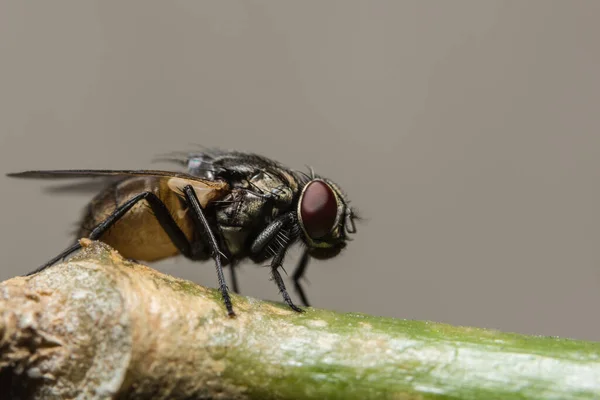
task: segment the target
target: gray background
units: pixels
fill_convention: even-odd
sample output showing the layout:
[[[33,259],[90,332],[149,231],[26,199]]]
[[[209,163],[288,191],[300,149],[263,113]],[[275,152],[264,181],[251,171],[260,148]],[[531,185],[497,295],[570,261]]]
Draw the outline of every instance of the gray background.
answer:
[[[600,299],[600,67],[600,1],[95,1],[0,1],[0,171],[7,172],[31,168],[133,168],[166,167],[149,162],[157,153],[189,149],[192,143],[259,152],[299,169],[307,164],[341,184],[367,219],[346,253],[331,261],[310,264],[308,293],[314,305],[340,310],[497,328],[502,330],[600,340],[597,310]],[[38,182],[2,179],[0,280],[24,273],[51,257],[70,242],[69,233],[90,195],[47,195]],[[212,264],[193,264],[180,257],[156,264],[163,271],[214,287],[216,280]],[[240,274],[244,294],[278,300],[267,269],[246,265]],[[294,252],[286,265],[291,271],[299,253]]]

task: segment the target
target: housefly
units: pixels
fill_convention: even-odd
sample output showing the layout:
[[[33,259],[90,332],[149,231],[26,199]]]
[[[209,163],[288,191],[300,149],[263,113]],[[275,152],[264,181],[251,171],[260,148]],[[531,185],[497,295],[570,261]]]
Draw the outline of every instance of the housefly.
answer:
[[[309,174],[290,169],[275,161],[256,154],[233,151],[208,150],[169,158],[187,169],[186,173],[160,170],[41,170],[7,174],[11,177],[53,179],[103,177],[109,181],[87,206],[79,226],[77,237],[103,241],[127,258],[145,261],[154,261],[181,254],[192,260],[213,259],[216,267],[219,289],[229,315],[235,316],[222,269],[224,265],[230,265],[233,291],[238,292],[234,266],[246,257],[256,263],[265,263],[269,260],[271,274],[285,302],[295,311],[303,311],[292,302],[279,272],[288,249],[296,243],[304,244],[304,252],[292,276],[295,289],[304,305],[309,305],[300,281],[304,274],[310,258],[325,259],[334,257],[345,247],[350,235],[355,233],[355,214],[342,190],[331,180],[317,175],[311,170]],[[77,242],[28,275],[41,271],[80,249],[81,245]]]

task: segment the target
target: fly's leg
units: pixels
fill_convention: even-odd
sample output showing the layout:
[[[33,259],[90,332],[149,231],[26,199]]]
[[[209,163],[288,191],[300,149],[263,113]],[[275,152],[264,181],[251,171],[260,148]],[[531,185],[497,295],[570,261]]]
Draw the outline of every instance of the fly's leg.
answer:
[[[55,257],[36,269],[23,276],[29,276],[35,274],[44,270],[62,259],[66,257],[70,254],[80,249],[81,245],[77,242],[68,248],[63,251]]]
[[[192,211],[192,216],[197,228],[202,231],[207,235],[209,245],[212,249],[213,255],[215,261],[219,287],[227,310],[230,317],[234,317],[235,315],[224,276],[221,260],[221,255],[216,238],[205,216],[195,192],[191,185],[188,185],[183,188],[183,192]]]
[[[301,299],[304,306],[309,307],[309,304],[303,288],[300,281],[304,275],[307,266],[310,259],[310,256],[308,250],[305,250],[303,253],[301,258],[292,276],[292,281],[293,279],[295,289]]]
[[[272,221],[255,239],[251,245],[251,249],[250,249],[253,254],[257,254],[265,248],[268,244],[274,240],[284,227],[293,221],[294,217],[294,213],[290,212],[291,213],[284,214]]]
[[[232,260],[229,265],[230,271],[230,277],[232,286],[232,290],[236,293],[239,293],[239,289],[237,277],[236,272],[236,266],[235,264]]]
[[[300,313],[305,311],[295,305],[292,301],[288,293],[283,280],[278,270],[279,267],[281,267],[287,250],[287,246],[282,246],[279,250],[274,257],[271,262],[271,272],[274,279],[285,302],[295,311]]]
[[[132,198],[119,207],[108,217],[91,231],[87,238],[93,240],[97,240],[134,206],[139,201],[146,200],[149,204],[156,218],[173,243],[184,256],[193,259],[195,255],[187,238],[173,219],[168,209],[164,204],[154,193],[148,192],[144,192]],[[80,249],[81,245],[77,242],[43,265],[35,270],[27,274],[26,276],[32,275],[45,269],[76,251]]]
[[[290,244],[296,238],[292,233],[291,238],[281,234],[283,229],[290,224],[294,222],[295,217],[295,213],[289,212],[279,217],[270,223],[256,238],[251,245],[251,252],[256,255],[272,243],[277,243],[278,248],[271,262],[271,272],[274,279],[284,300],[294,311],[303,312],[303,310],[296,306],[292,301],[288,293],[282,278],[278,270],[282,265],[286,252]]]

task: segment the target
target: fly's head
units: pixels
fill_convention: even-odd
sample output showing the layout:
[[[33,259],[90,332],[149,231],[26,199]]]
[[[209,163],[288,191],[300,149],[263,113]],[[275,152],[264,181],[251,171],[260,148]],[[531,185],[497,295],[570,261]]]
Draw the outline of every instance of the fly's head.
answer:
[[[352,240],[349,235],[356,233],[355,221],[357,217],[340,188],[334,183],[328,179],[313,177],[304,186],[299,197],[297,208],[298,221],[303,234],[303,238],[309,249],[311,256],[318,259],[330,258],[338,254],[346,245],[347,241]]]

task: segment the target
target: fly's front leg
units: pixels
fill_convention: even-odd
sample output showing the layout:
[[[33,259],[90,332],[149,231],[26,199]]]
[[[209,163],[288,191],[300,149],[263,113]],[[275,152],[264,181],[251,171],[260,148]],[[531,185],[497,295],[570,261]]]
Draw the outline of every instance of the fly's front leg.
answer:
[[[288,293],[283,280],[278,270],[282,265],[286,252],[290,245],[295,239],[295,235],[287,236],[282,233],[284,229],[295,221],[295,213],[289,212],[279,217],[273,221],[256,237],[251,246],[251,252],[258,255],[265,247],[269,248],[270,244],[274,243],[278,246],[270,265],[273,278],[277,285],[284,300],[294,311],[303,312],[303,310],[296,306],[292,301]]]
[[[292,278],[296,292],[297,292],[304,306],[308,307],[310,306],[300,281],[303,277],[307,267],[310,257],[308,250],[304,250],[301,258],[292,276]]]
[[[286,226],[293,222],[295,215],[293,212],[291,212],[282,215],[271,222],[255,239],[251,245],[251,251],[253,254],[257,254],[261,252],[265,247],[275,239]]]
[[[281,267],[288,247],[287,246],[282,246],[273,258],[271,264],[271,272],[274,279],[285,302],[296,312],[305,312],[295,305],[292,301],[288,293],[283,280],[278,270],[279,267]]]
[[[193,219],[198,229],[207,235],[209,245],[212,251],[216,266],[216,270],[218,279],[219,289],[222,295],[224,303],[230,317],[236,316],[235,315],[224,276],[221,258],[222,254],[218,246],[218,243],[214,234],[205,216],[195,192],[192,186],[188,185],[183,188],[183,192],[190,207],[191,207]]]

